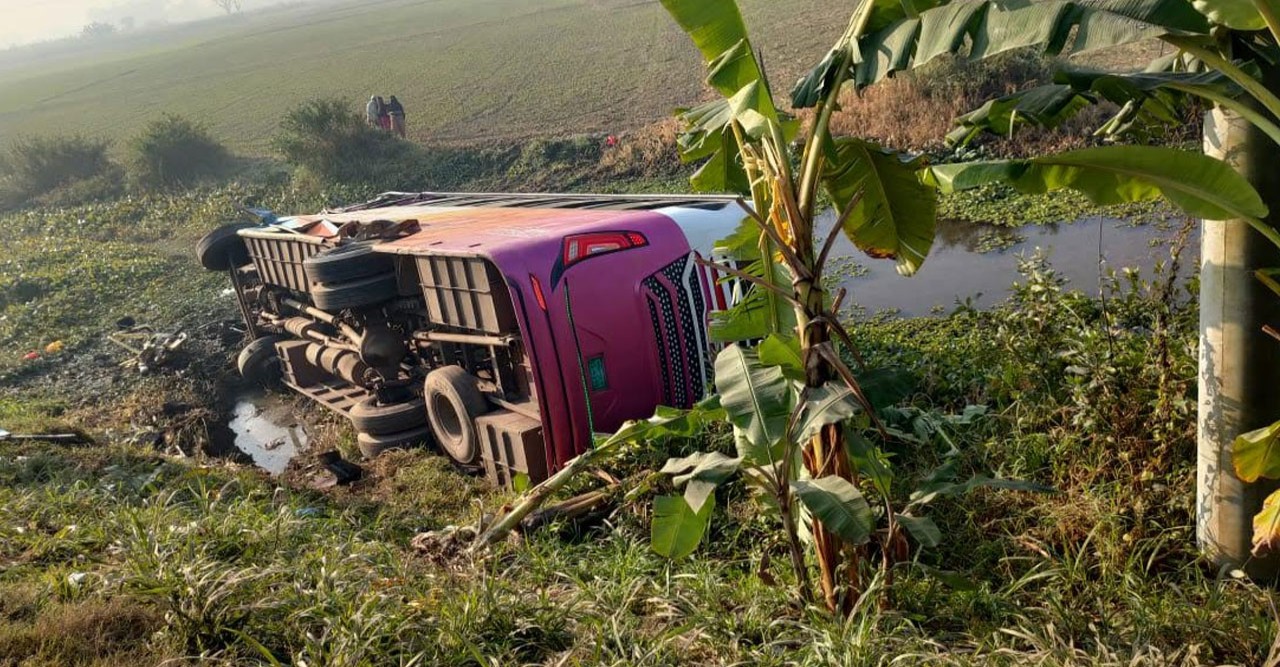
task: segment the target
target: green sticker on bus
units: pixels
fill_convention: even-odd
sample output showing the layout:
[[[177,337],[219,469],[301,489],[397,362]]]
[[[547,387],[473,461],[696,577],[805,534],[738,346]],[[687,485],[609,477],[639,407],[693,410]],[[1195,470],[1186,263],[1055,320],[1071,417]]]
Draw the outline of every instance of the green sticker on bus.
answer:
[[[603,356],[598,356],[588,360],[588,373],[592,390],[602,390],[607,388],[607,382]]]

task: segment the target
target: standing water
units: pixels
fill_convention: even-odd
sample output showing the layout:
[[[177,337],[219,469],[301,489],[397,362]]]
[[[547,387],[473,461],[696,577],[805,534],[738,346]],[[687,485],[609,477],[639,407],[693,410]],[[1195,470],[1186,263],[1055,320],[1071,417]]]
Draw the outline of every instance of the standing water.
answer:
[[[858,271],[842,270],[839,283],[849,291],[845,301],[861,307],[868,313],[887,311],[906,317],[925,316],[968,300],[976,308],[990,307],[1010,295],[1012,284],[1020,279],[1017,269],[1019,256],[1030,256],[1037,247],[1044,250],[1053,269],[1068,280],[1068,287],[1091,295],[1098,292],[1100,270],[1134,267],[1150,278],[1153,266],[1170,259],[1170,243],[1180,223],[1161,222],[1138,225],[1114,218],[1088,217],[1068,223],[1030,226],[1014,229],[981,224],[939,220],[934,245],[921,269],[912,277],[899,276],[892,261],[869,259],[842,236],[836,243],[826,272],[837,271],[841,261],[858,263]],[[1190,242],[1180,258],[1180,275],[1185,279],[1199,263],[1198,244]],[[829,212],[823,216],[822,230],[835,222]],[[995,244],[1002,249],[982,251]]]
[[[281,474],[295,455],[306,447],[308,436],[293,414],[292,409],[280,395],[259,392],[238,396],[228,426],[234,434],[234,443],[236,447],[251,457],[257,466],[273,474]]]

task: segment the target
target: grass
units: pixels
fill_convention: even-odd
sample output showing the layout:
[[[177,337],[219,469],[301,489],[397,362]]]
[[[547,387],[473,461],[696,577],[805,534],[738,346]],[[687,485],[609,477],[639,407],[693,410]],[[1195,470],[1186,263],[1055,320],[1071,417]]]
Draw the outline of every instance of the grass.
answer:
[[[900,567],[882,605],[869,598],[847,622],[799,605],[790,592],[784,545],[739,482],[722,489],[710,535],[692,559],[666,562],[647,545],[650,492],[593,522],[557,525],[506,543],[484,558],[424,557],[411,546],[418,531],[475,523],[510,499],[425,452],[400,453],[369,465],[369,478],[350,488],[324,494],[209,458],[176,458],[131,442],[131,424],[202,437],[199,429],[157,407],[163,401],[198,401],[226,368],[215,345],[211,363],[115,380],[113,397],[77,384],[39,385],[31,375],[9,376],[0,398],[0,424],[19,432],[90,426],[100,444],[80,447],[0,441],[0,664],[116,665],[211,660],[235,663],[478,665],[482,664],[627,665],[716,664],[807,665],[832,664],[1073,665],[1260,664],[1277,632],[1274,591],[1220,573],[1198,557],[1193,542],[1195,310],[1169,298],[1170,282],[1115,277],[1106,306],[1067,290],[1044,262],[1030,260],[1011,303],[987,314],[963,309],[943,318],[861,321],[853,332],[869,364],[904,367],[914,378],[913,394],[888,417],[905,431],[922,419],[945,424],[946,439],[889,443],[901,479],[928,468],[954,443],[966,468],[1052,484],[1059,493],[1046,495],[985,491],[936,506],[930,513],[944,531],[944,544]],[[9,219],[12,234],[65,236],[88,247],[114,235],[126,235],[139,255],[180,258],[185,245],[235,201],[252,196],[288,204],[283,193],[226,189],[181,199],[120,203],[82,225],[87,210]],[[221,289],[219,280],[174,265],[167,285],[191,290],[156,309],[198,320]],[[93,280],[79,299],[105,320],[128,273]],[[635,452],[608,464],[620,476],[701,444],[672,441],[664,451]],[[987,416],[963,423],[942,419],[971,405],[987,406]],[[95,258],[50,255],[77,268]],[[326,428],[327,438],[343,441],[350,433]]]
[[[694,49],[657,3],[616,0],[537,0],[515,4],[502,0],[385,0],[302,5],[225,20],[173,27],[162,32],[112,40],[69,61],[57,56],[14,53],[0,72],[0,136],[77,132],[105,138],[129,138],[165,111],[206,122],[214,136],[241,154],[265,155],[283,112],[311,98],[338,96],[360,109],[371,94],[395,94],[406,104],[410,137],[420,142],[481,142],[595,132],[621,133],[665,118],[674,107],[697,101],[703,87]],[[769,62],[775,82],[790,82],[819,58],[843,29],[854,2],[748,0],[742,4]]]

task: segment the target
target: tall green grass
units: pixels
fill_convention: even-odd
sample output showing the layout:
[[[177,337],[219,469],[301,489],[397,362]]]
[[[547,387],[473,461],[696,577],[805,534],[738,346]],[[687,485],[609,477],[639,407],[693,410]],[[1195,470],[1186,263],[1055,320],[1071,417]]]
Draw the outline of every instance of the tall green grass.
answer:
[[[1070,291],[1042,258],[1029,257],[1011,303],[986,313],[963,309],[937,319],[864,321],[854,328],[869,364],[901,364],[915,376],[915,393],[891,416],[898,425],[920,424],[921,441],[892,443],[890,449],[902,470],[925,469],[954,446],[966,468],[1051,483],[1059,492],[1045,495],[982,491],[932,510],[946,537],[941,547],[897,568],[892,585],[877,581],[847,621],[804,606],[791,596],[784,553],[739,483],[722,489],[712,533],[695,557],[670,563],[649,550],[645,496],[587,524],[556,525],[499,547],[483,558],[425,559],[409,546],[417,531],[476,522],[505,501],[425,452],[405,453],[371,467],[373,478],[349,490],[326,494],[287,487],[254,471],[197,465],[121,444],[85,448],[0,442],[0,662],[115,664],[198,658],[240,664],[868,665],[1096,665],[1261,664],[1277,633],[1274,592],[1214,569],[1198,557],[1193,541],[1193,360],[1196,311],[1166,276],[1114,275],[1104,303]],[[0,402],[0,421],[35,428],[69,419],[58,403]],[[673,442],[663,451],[632,451],[611,465],[622,474],[707,443]],[[986,405],[986,414],[966,420],[941,419],[970,405]]]

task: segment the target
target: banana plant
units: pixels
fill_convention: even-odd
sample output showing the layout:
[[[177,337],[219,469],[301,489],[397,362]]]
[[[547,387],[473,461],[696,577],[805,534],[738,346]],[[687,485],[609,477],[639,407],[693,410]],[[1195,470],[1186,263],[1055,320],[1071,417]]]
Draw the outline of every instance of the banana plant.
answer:
[[[892,73],[920,66],[946,53],[974,60],[1018,48],[1037,48],[1046,54],[1079,53],[1155,37],[1176,48],[1174,55],[1152,62],[1145,72],[1126,74],[1063,71],[1049,84],[992,100],[959,119],[949,141],[962,145],[985,131],[1008,136],[1021,125],[1058,126],[1082,109],[1104,100],[1119,104],[1120,111],[1096,130],[1099,136],[1110,137],[1164,123],[1178,123],[1177,105],[1192,96],[1240,116],[1280,146],[1280,99],[1272,77],[1280,58],[1280,4],[1275,0],[942,0],[924,5],[896,0],[870,0],[875,8],[869,30],[858,38],[858,51],[871,55],[851,68],[857,85],[868,85]],[[1269,208],[1244,178],[1223,163],[1198,153],[1141,146],[1110,146],[1028,159],[930,167],[926,180],[945,192],[999,181],[1031,193],[1070,187],[1103,204],[1163,197],[1189,215],[1212,220],[1241,219],[1279,248],[1280,233],[1265,220]],[[1280,478],[1280,421],[1236,437],[1231,451],[1236,474],[1244,482]],[[1254,555],[1280,547],[1280,491],[1267,497],[1253,522]],[[1257,277],[1280,296],[1279,269],[1262,269]]]
[[[860,474],[840,419],[797,432],[792,427],[818,403],[844,391],[845,410],[859,409],[872,426],[878,425],[871,404],[840,350],[857,355],[835,313],[843,294],[827,295],[820,280],[832,242],[841,232],[870,257],[893,259],[904,276],[917,271],[933,242],[937,190],[947,192],[1002,181],[1029,193],[1071,188],[1102,204],[1164,198],[1191,215],[1216,219],[1241,218],[1280,246],[1280,234],[1262,220],[1269,211],[1252,186],[1223,162],[1198,153],[1166,147],[1112,146],[1018,160],[1002,160],[935,166],[855,137],[833,137],[829,125],[844,87],[861,87],[951,53],[975,60],[1016,49],[1038,48],[1047,54],[1079,53],[1157,37],[1178,48],[1180,62],[1199,72],[1166,72],[1168,64],[1145,76],[1062,75],[1051,88],[995,101],[963,119],[953,141],[964,141],[983,131],[1009,132],[1022,123],[1056,124],[1088,105],[1104,100],[1122,103],[1122,110],[1101,132],[1113,134],[1177,117],[1170,111],[1181,96],[1195,95],[1243,114],[1275,138],[1280,132],[1242,98],[1280,116],[1280,100],[1255,77],[1254,61],[1276,61],[1277,0],[1003,0],[864,0],[827,56],[790,90],[790,111],[779,106],[733,0],[661,0],[704,57],[708,83],[721,98],[680,112],[682,159],[703,162],[691,181],[696,190],[743,192],[751,201],[744,228],[725,247],[748,267],[714,266],[755,286],[751,296],[717,323],[720,333],[738,339],[777,336],[775,348],[794,349],[801,389],[776,405],[771,428],[733,422],[757,452],[753,467],[766,471],[789,536],[809,528],[824,602],[832,610],[849,608],[860,587],[855,575],[866,553],[852,516],[864,516],[860,497],[847,492]],[[673,553],[691,547],[680,528],[704,525],[709,486],[730,467],[725,461],[706,457],[671,463],[669,470],[694,491],[683,505],[664,498],[657,514]],[[837,224],[822,238],[814,222],[819,191],[823,189],[836,209]],[[744,353],[735,357],[743,368],[732,377],[757,377],[769,369],[762,346],[754,361]],[[882,551],[901,539],[891,508]],[[792,538],[792,562],[803,589],[803,553]],[[800,518],[789,512],[795,497],[808,512]],[[795,118],[800,111],[810,115],[803,127]],[[1276,502],[1274,527],[1280,526],[1280,501]]]
[[[904,276],[917,271],[933,242],[936,206],[931,187],[919,177],[923,163],[856,138],[834,138],[828,127],[851,66],[859,60],[856,40],[873,14],[869,3],[853,15],[848,31],[826,58],[827,70],[802,85],[816,112],[805,128],[777,102],[734,0],[662,0],[662,4],[693,41],[706,63],[708,84],[721,98],[679,113],[684,129],[678,144],[684,161],[704,161],[691,180],[696,190],[737,191],[750,197],[751,206],[744,208],[744,227],[727,248],[741,266],[713,264],[716,269],[754,285],[747,299],[712,327],[715,335],[740,340],[770,337],[792,364],[798,390],[792,392],[781,366],[765,364],[757,354],[731,345],[716,361],[717,391],[737,434],[740,461],[762,476],[780,510],[802,596],[810,595],[799,532],[810,535],[823,601],[830,610],[851,609],[860,591],[859,575],[870,530],[841,420],[858,410],[874,423],[873,409],[839,347],[853,350],[836,314],[841,296],[828,294],[821,279],[834,240],[842,233],[869,256],[894,260]],[[713,501],[708,489],[733,466],[718,457],[706,456],[672,463],[668,467],[687,488],[685,498],[659,499],[655,519],[655,546],[675,554],[697,544],[682,538],[702,525]],[[839,221],[823,236],[815,223],[822,189],[834,203]],[[890,512],[886,542],[900,541],[900,529]],[[802,518],[795,509],[801,505],[809,511]]]
[[[892,581],[892,566],[910,554],[908,535],[918,548],[937,547],[943,537],[940,529],[923,511],[936,499],[984,487],[1044,492],[1051,489],[1022,481],[976,476],[957,483],[956,449],[944,433],[945,421],[966,424],[985,411],[973,406],[965,415],[937,420],[913,410],[884,408],[888,419],[878,426],[848,384],[828,383],[816,388],[807,385],[802,358],[793,338],[772,334],[751,349],[732,343],[716,357],[716,397],[683,412],[663,408],[658,415],[685,415],[680,423],[703,425],[725,419],[733,426],[735,457],[712,450],[669,460],[661,470],[684,493],[655,499],[652,524],[652,546],[659,554],[674,559],[690,555],[702,540],[715,505],[715,488],[740,474],[765,502],[765,510],[784,525],[789,555],[800,596],[808,601],[810,588],[804,542],[815,544],[811,526],[802,525],[805,518],[840,540],[847,551],[861,555],[872,545],[880,555],[879,565],[884,583]],[[874,440],[881,431],[893,433],[896,440],[929,447],[935,439],[952,445],[942,464],[928,474],[904,500],[893,491],[899,484],[888,456]],[[851,466],[858,476],[854,481],[835,475],[815,477],[808,473],[803,445],[827,428],[840,428]],[[858,384],[882,406],[895,402],[910,392],[900,373],[860,371]],[[621,438],[644,432],[641,439],[662,439],[671,435],[666,427],[654,429],[648,422],[637,422],[619,432]]]

